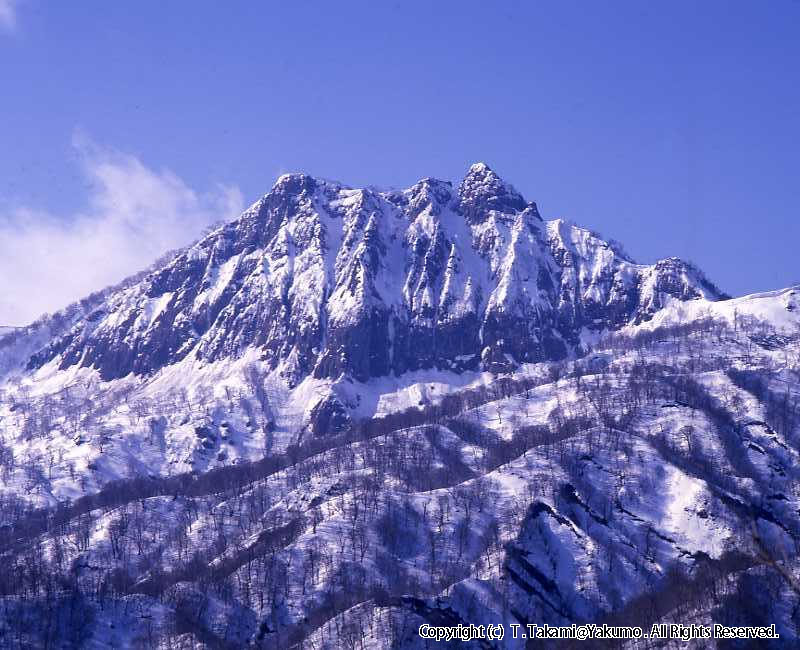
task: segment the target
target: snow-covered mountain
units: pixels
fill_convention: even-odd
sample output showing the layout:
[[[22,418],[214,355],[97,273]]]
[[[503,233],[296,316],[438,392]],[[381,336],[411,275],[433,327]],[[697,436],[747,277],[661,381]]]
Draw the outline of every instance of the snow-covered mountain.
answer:
[[[129,374],[146,375],[189,356],[208,362],[240,356],[248,349],[257,348],[268,363],[295,382],[304,377],[335,378],[345,374],[359,380],[429,368],[502,370],[520,363],[564,358],[580,347],[583,330],[604,330],[650,319],[670,298],[715,300],[724,296],[695,267],[672,257],[652,265],[636,265],[617,246],[588,231],[560,220],[543,222],[535,203],[530,203],[484,164],[474,164],[459,185],[428,178],[403,191],[357,189],[299,174],[281,176],[271,191],[238,218],[186,249],[134,285],[116,292],[28,361],[33,370],[55,359],[61,369],[73,366],[94,367],[106,381]]]
[[[728,299],[694,267],[675,258],[637,265],[615,244],[563,220],[544,221],[535,207],[485,165],[476,163],[458,186],[428,178],[405,190],[356,189],[300,174],[282,176],[270,192],[237,219],[118,286],[107,288],[52,316],[0,335],[0,647],[427,649],[419,625],[551,624],[596,623],[649,626],[656,622],[775,626],[781,638],[756,647],[793,647],[800,633],[800,287]],[[525,638],[458,644],[470,648],[527,648]],[[676,642],[648,640],[580,647],[684,647]]]

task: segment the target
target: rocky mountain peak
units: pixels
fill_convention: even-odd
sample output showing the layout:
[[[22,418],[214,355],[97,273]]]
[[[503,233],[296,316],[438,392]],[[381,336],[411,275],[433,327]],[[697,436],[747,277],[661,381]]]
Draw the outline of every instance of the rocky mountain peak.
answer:
[[[313,192],[317,185],[317,180],[313,177],[301,172],[285,173],[278,177],[270,193],[299,194],[305,192]]]
[[[432,214],[437,215],[449,204],[453,201],[454,195],[453,187],[451,182],[429,177],[425,177],[419,181],[406,192],[408,198],[409,216],[413,219],[426,209],[430,209]]]
[[[511,184],[506,182],[486,164],[481,161],[470,166],[469,170],[459,186],[459,204],[462,212],[470,223],[478,223],[485,219],[490,211],[494,211],[502,213],[515,213],[525,209],[527,204],[523,197]]]
[[[646,320],[672,300],[717,299],[723,296],[700,272],[680,260],[668,259],[651,266],[636,264],[598,235],[564,222],[543,223],[536,207],[484,163],[475,163],[459,185],[427,177],[405,190],[356,189],[300,173],[281,175],[271,190],[238,218],[183,251],[136,283],[110,293],[94,312],[34,351],[27,365],[32,369],[56,359],[59,367],[95,367],[104,379],[150,373],[190,356],[203,363],[239,356],[255,348],[268,364],[296,380],[311,374],[318,377],[350,376],[358,380],[428,368],[502,370],[520,363],[560,358],[580,350],[582,331],[611,329]]]

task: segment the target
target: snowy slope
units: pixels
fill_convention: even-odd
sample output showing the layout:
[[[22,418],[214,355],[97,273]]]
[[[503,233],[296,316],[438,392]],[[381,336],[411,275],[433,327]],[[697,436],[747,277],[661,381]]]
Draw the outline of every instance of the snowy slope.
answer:
[[[82,593],[93,594],[100,575],[114,588],[85,601],[93,615],[82,631],[95,646],[134,647],[157,637],[162,647],[199,641],[215,647],[324,647],[425,648],[416,631],[420,624],[601,622],[615,615],[634,625],[695,617],[702,623],[750,615],[750,624],[776,624],[785,644],[798,638],[797,593],[770,565],[771,557],[796,571],[795,542],[800,534],[800,416],[781,412],[782,396],[799,397],[800,337],[796,329],[777,349],[747,324],[713,323],[701,318],[672,328],[641,326],[608,339],[587,357],[568,362],[525,365],[512,376],[428,374],[348,385],[349,397],[361,395],[389,417],[410,406],[450,402],[446,417],[433,411],[422,424],[401,418],[351,439],[307,439],[290,463],[210,482],[201,474],[182,491],[174,486],[143,498],[135,486],[117,490],[112,506],[94,508],[36,537],[53,575],[70,575]],[[228,423],[225,434],[238,447],[237,407],[225,391],[238,373],[232,361],[200,380],[200,385],[220,383],[218,405]],[[30,597],[0,599],[6,622],[35,619],[37,600]],[[28,543],[16,551],[0,540],[0,547],[13,562],[36,564]],[[316,386],[301,384],[282,397],[303,403]],[[756,611],[736,593],[770,594]],[[172,380],[163,372],[148,386],[154,397]],[[496,648],[524,648],[524,642],[508,640]]]

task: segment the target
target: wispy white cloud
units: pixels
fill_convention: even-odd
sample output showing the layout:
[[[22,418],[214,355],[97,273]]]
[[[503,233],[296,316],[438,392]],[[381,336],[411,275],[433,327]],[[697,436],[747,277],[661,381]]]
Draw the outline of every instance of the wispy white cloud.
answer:
[[[0,29],[11,30],[15,29],[17,22],[17,0],[0,0]]]
[[[0,215],[0,325],[20,325],[31,321],[44,312],[51,312],[93,291],[113,283],[144,268],[165,251],[188,243],[213,223],[235,217],[243,208],[242,194],[237,187],[218,185],[205,192],[198,192],[169,170],[153,170],[135,157],[99,146],[79,133],[74,139],[74,145],[91,187],[86,209],[76,214],[63,215],[17,206]]]

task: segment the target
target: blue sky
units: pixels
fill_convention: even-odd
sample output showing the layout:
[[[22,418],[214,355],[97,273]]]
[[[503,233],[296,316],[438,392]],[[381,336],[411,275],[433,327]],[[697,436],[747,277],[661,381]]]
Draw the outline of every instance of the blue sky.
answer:
[[[695,261],[725,290],[736,295],[800,282],[795,250],[800,239],[798,161],[800,138],[800,2],[444,2],[132,2],[0,0],[0,281],[7,284],[0,299],[0,324],[19,324],[141,268],[165,249],[191,240],[216,218],[227,218],[268,190],[279,173],[296,169],[357,185],[405,186],[426,175],[459,180],[471,162],[484,160],[538,204],[545,218],[566,217],[621,241],[640,262],[676,254]]]

